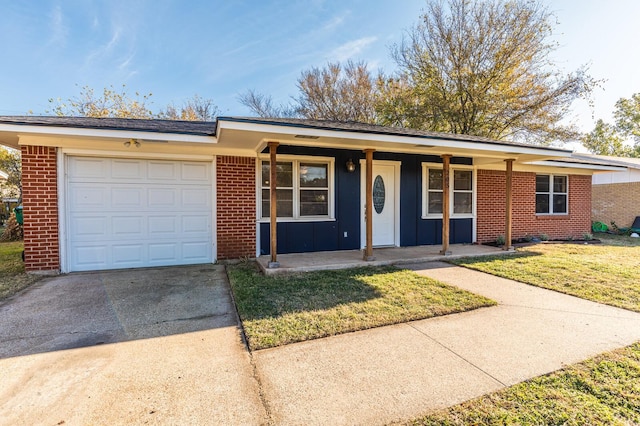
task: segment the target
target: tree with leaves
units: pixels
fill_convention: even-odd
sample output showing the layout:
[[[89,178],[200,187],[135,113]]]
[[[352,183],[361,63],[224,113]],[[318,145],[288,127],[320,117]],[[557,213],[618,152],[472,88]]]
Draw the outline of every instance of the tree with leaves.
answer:
[[[171,120],[202,121],[214,121],[220,110],[211,99],[203,98],[196,94],[191,98],[184,101],[181,107],[177,107],[172,103],[155,115],[148,106],[152,93],[144,94],[136,92],[134,96],[127,95],[125,84],[120,91],[112,87],[104,88],[101,95],[97,95],[93,88],[86,86],[82,87],[78,96],[63,101],[59,98],[48,100],[54,106],[50,112],[58,116],[79,116],[99,118],[111,117],[116,118],[149,119],[155,118]]]
[[[138,91],[133,98],[125,92],[126,87],[124,84],[121,90],[116,90],[113,86],[105,87],[100,95],[96,94],[93,88],[86,86],[82,87],[78,96],[70,98],[65,101],[59,99],[49,99],[49,103],[53,105],[51,112],[58,116],[80,116],[98,118],[104,118],[108,117],[117,118],[123,118],[146,119],[153,118],[153,113],[146,105],[153,93],[140,95]]]
[[[303,70],[297,81],[298,95],[290,105],[275,105],[271,97],[250,90],[239,97],[239,101],[261,117],[298,117],[339,121],[354,121],[368,123],[376,123],[376,113],[375,108],[377,96],[377,89],[376,78],[371,74],[365,62],[347,61],[344,65],[339,62],[329,63],[323,67],[313,67],[307,70]]]
[[[615,122],[612,126],[601,119],[597,120],[596,124],[593,130],[584,136],[582,140],[583,145],[591,152],[595,154],[628,157],[640,157],[640,93],[636,93],[629,98],[620,98],[615,105],[615,109],[613,114]]]
[[[0,193],[5,197],[18,199],[18,203],[22,203],[21,162],[21,156],[19,151],[13,149],[0,146],[0,170],[7,174],[6,180],[0,180]]]
[[[203,98],[196,94],[194,96],[183,103],[181,107],[176,107],[173,103],[168,105],[166,108],[158,113],[157,117],[161,119],[195,121],[214,121],[221,111],[216,104],[214,104],[213,100]]]
[[[325,119],[339,121],[353,121],[367,123],[376,123],[376,115],[377,85],[365,62],[354,62],[350,60],[344,66],[338,62],[328,64],[323,68],[313,67],[309,70],[303,71],[298,81],[299,94],[296,100],[298,113],[305,118],[316,119]]]
[[[537,0],[428,0],[425,11],[418,24],[409,30],[403,42],[393,48],[393,56],[399,67],[397,75],[384,81],[381,86],[383,100],[377,105],[383,124],[488,137],[494,139],[512,139],[541,144],[572,139],[578,136],[576,128],[561,123],[576,98],[589,95],[596,82],[588,75],[585,67],[563,76],[549,57],[557,45],[550,41],[553,29],[553,14]]]

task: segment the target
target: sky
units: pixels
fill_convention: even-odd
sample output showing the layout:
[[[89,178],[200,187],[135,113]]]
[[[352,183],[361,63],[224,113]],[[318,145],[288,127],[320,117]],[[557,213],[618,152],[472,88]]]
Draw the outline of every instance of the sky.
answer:
[[[51,115],[52,105],[48,99],[77,97],[82,86],[90,86],[99,92],[105,87],[124,88],[127,93],[151,94],[151,109],[158,111],[170,103],[178,105],[195,94],[212,99],[226,116],[244,116],[252,113],[238,101],[238,96],[250,89],[270,95],[279,103],[286,103],[297,93],[296,80],[302,70],[325,65],[329,61],[364,60],[371,69],[392,73],[396,68],[389,51],[417,21],[424,7],[424,0],[213,0],[205,1],[151,0],[36,0],[28,1],[0,0],[0,115]],[[553,38],[560,45],[552,56],[560,69],[568,73],[586,65],[593,77],[604,81],[593,97],[594,109],[583,101],[575,102],[571,120],[583,131],[592,130],[596,118],[610,119],[616,100],[640,91],[640,26],[636,23],[640,12],[640,1],[634,0],[546,0],[557,21]]]

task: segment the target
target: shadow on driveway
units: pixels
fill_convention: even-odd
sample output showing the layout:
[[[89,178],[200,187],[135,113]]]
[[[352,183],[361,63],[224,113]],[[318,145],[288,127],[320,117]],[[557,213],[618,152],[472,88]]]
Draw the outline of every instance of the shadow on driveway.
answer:
[[[38,353],[165,336],[237,325],[237,316],[232,301],[224,267],[219,265],[186,266],[71,274],[43,280],[22,293],[0,303],[0,359]]]

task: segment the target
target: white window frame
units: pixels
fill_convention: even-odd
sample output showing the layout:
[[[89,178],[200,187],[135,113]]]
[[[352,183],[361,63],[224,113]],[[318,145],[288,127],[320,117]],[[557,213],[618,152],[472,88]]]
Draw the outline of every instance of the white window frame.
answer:
[[[449,206],[450,218],[476,218],[477,194],[477,171],[475,167],[470,165],[456,165],[450,165],[449,182]],[[454,192],[470,192],[467,190],[454,191],[454,170],[463,170],[472,171],[472,209],[471,213],[454,213]],[[443,163],[422,163],[422,219],[442,219],[442,213],[428,213],[428,192],[430,192],[428,188],[428,175],[429,169],[434,169],[443,170]]]
[[[302,156],[294,155],[284,155],[277,154],[277,162],[289,162],[293,163],[292,177],[293,181],[293,217],[277,217],[277,222],[312,222],[335,221],[335,158],[331,157]],[[321,216],[300,216],[300,186],[299,177],[300,163],[309,163],[307,162],[316,163],[327,164],[328,192],[328,214]],[[270,155],[260,155],[256,165],[257,220],[262,223],[269,223],[271,218],[262,216],[262,166],[263,162],[270,162]]]
[[[534,207],[535,209],[536,199],[539,194],[548,194],[549,208],[549,212],[545,213],[534,213],[538,216],[565,216],[569,214],[569,176],[564,174],[558,174],[536,173],[536,185],[537,187],[537,176],[549,176],[549,192],[538,192],[536,186],[535,190]],[[558,195],[566,195],[565,212],[557,212],[557,213],[553,211],[553,196],[557,194]],[[555,177],[564,177],[566,180],[566,192],[555,192],[553,186]]]

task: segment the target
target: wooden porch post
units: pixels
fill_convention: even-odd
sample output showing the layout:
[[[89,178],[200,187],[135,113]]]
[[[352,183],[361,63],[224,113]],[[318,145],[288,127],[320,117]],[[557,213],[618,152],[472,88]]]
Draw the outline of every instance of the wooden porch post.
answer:
[[[373,225],[372,221],[373,213],[373,204],[372,189],[373,185],[372,166],[374,149],[365,149],[366,161],[365,174],[366,172],[365,193],[365,212],[366,234],[366,244],[363,259],[366,261],[372,261],[376,259],[373,255],[372,241]]]
[[[277,194],[276,190],[277,182],[277,168],[276,151],[279,144],[278,142],[268,142],[270,157],[270,175],[269,179],[270,191],[270,261],[268,264],[268,268],[279,268],[279,263],[277,260]]]
[[[506,192],[505,190],[506,198],[505,223],[505,243],[503,249],[507,251],[512,251],[514,249],[511,243],[512,239],[512,183],[513,159],[505,159],[506,167]]]
[[[442,248],[440,252],[441,255],[450,255],[451,253],[449,248],[450,234],[450,193],[450,163],[451,155],[447,154],[442,155],[443,163],[443,186],[442,227]]]

